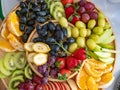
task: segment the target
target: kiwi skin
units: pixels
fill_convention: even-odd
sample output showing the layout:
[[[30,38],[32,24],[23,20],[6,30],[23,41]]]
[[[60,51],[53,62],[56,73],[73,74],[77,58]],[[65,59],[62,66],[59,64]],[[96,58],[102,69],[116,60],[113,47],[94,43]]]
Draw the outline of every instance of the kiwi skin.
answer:
[[[17,70],[13,72],[12,77],[13,78],[17,76],[21,76],[24,75],[24,71],[22,70]]]
[[[31,79],[32,79],[32,74],[33,74],[31,69],[28,64],[25,68],[24,73],[26,78]]]

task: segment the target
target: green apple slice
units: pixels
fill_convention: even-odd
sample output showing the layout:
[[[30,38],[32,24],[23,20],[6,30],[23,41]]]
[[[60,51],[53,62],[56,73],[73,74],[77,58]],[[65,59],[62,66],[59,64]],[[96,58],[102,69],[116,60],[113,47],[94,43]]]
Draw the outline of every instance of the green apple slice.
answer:
[[[97,56],[103,58],[107,58],[111,56],[111,53],[105,52],[94,52]]]
[[[114,58],[110,57],[106,58],[103,58],[99,57],[99,60],[106,63],[107,64],[112,64],[114,62]]]

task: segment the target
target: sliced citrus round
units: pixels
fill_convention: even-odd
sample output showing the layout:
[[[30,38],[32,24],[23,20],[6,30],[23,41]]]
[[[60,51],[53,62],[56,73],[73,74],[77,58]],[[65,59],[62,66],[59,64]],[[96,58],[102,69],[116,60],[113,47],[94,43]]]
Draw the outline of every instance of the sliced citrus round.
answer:
[[[25,43],[24,46],[25,49],[30,52],[33,51],[32,45],[35,43],[31,42],[27,42],[29,43]]]
[[[33,49],[35,52],[44,53],[48,53],[50,51],[50,47],[46,44],[41,42],[37,42],[39,43],[34,43],[36,44],[32,45]]]
[[[19,19],[15,12],[11,12],[13,13],[10,13],[7,19],[6,24],[9,31],[13,34],[17,36],[21,36],[22,34],[22,33],[19,28]]]
[[[0,49],[6,52],[12,52],[16,51],[16,49],[12,47],[12,46],[7,40],[3,39],[0,37]]]
[[[19,51],[24,51],[23,44],[20,42],[18,38],[11,33],[10,33],[7,38],[8,38],[8,40],[13,48],[14,48]]]
[[[6,22],[3,26],[2,30],[1,31],[1,36],[5,39],[7,39],[8,34],[10,33],[7,28],[6,26]]]
[[[98,86],[93,77],[89,76],[87,80],[87,84],[88,90],[98,90]]]

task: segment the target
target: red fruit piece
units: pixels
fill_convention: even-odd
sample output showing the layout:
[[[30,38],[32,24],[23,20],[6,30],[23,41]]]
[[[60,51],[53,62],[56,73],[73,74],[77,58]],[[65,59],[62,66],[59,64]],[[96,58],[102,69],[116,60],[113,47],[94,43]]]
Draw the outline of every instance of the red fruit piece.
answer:
[[[83,13],[81,17],[81,20],[85,23],[87,23],[89,21],[90,17],[88,13]]]
[[[41,85],[42,83],[41,82],[41,78],[38,76],[37,75],[33,76],[33,80],[32,78],[33,83],[36,83]]]
[[[73,51],[73,55],[72,53],[73,57],[75,57],[80,60],[85,60],[86,59],[85,50],[84,48],[81,48],[77,49],[74,53]]]
[[[31,83],[25,83],[24,90],[34,90],[34,85]]]
[[[72,56],[68,56],[66,59],[67,68],[69,69],[73,69],[77,66],[79,62],[78,59]]]
[[[44,86],[43,88],[39,83],[38,86],[37,84],[34,90],[43,90]]]
[[[78,3],[78,4],[80,7],[85,5],[86,4],[86,0],[80,0]]]
[[[69,4],[73,3],[73,0],[63,0],[61,1],[63,5]]]
[[[94,10],[95,9],[95,5],[94,4],[90,2],[86,2],[85,7],[88,12],[90,12]]]
[[[89,15],[91,19],[93,19],[97,20],[98,16],[98,13],[94,11],[92,12],[90,12]]]
[[[71,71],[70,70],[63,68],[65,69],[62,69],[58,72],[62,75],[61,76],[67,76],[68,79],[69,75],[70,77]],[[65,77],[65,78],[66,78],[66,77]]]
[[[80,18],[79,14],[74,14],[72,15],[68,18],[68,22],[69,21],[73,24],[75,24],[78,20],[79,22]]]
[[[55,64],[56,67],[60,69],[64,68],[65,66],[65,58],[57,58]]]
[[[74,7],[71,5],[68,6],[67,4],[67,7],[65,9],[66,18],[70,18],[68,17],[71,16],[74,12]],[[67,1],[68,0],[66,0],[66,1]]]
[[[87,12],[86,11],[85,7],[79,7],[77,12],[80,14]]]

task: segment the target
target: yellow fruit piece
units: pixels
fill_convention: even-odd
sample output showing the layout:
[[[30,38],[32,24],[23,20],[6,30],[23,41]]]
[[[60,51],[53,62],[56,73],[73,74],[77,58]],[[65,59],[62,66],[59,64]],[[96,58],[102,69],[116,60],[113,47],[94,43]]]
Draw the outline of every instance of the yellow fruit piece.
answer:
[[[5,39],[7,39],[8,34],[10,33],[7,28],[6,26],[6,22],[3,26],[2,30],[1,31],[1,36]]]
[[[16,36],[21,36],[22,34],[22,33],[19,28],[19,19],[15,12],[11,12],[13,13],[10,13],[7,19],[6,24],[9,31]]]
[[[93,77],[89,76],[87,80],[87,82],[88,90],[98,90],[98,86]]]
[[[27,42],[29,43],[25,43],[24,46],[24,47],[27,51],[32,52],[33,50],[32,45],[35,43],[31,42]]]
[[[76,80],[77,84],[80,89],[81,90],[87,90],[88,89],[87,86],[87,82],[86,84],[88,76],[88,75],[85,71],[83,67],[82,69],[78,74],[76,78]]]
[[[12,34],[10,33],[7,38],[8,38],[8,40],[12,47],[19,51],[24,51],[23,45],[19,40],[19,39]]]
[[[0,49],[6,52],[12,52],[16,50],[12,47],[12,46],[7,40],[3,39],[0,37]]]

